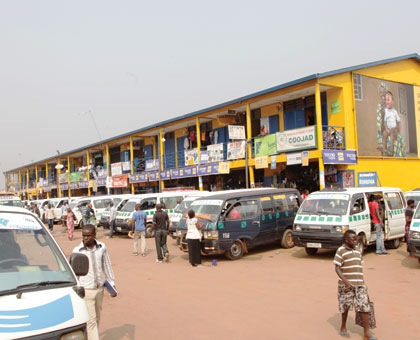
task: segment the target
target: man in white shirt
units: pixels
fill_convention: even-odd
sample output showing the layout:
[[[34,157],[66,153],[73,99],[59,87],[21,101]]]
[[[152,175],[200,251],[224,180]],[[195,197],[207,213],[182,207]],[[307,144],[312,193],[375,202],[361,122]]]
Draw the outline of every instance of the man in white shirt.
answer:
[[[110,215],[109,220],[110,232],[107,238],[108,239],[113,237],[114,222],[115,222],[116,215],[117,209],[114,205],[113,202],[110,202]]]
[[[102,272],[104,274],[107,281],[115,288],[114,277],[110,259],[105,244],[96,240],[96,236],[95,225],[88,224],[83,227],[82,234],[83,239],[82,243],[73,249],[73,253],[81,253],[86,255],[89,259],[89,270],[87,275],[79,278],[80,285],[85,288],[85,298],[90,318],[87,324],[88,338],[90,340],[99,340],[99,331],[98,331],[103,299],[104,287],[104,280],[102,276]],[[112,297],[117,296],[114,293]]]

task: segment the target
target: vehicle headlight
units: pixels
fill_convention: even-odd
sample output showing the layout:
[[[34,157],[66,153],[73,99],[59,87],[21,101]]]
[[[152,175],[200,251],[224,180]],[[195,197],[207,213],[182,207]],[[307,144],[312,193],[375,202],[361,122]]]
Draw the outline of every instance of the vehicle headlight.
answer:
[[[415,239],[420,239],[420,232],[415,231],[411,231],[410,234],[410,238]]]
[[[344,233],[348,230],[348,226],[334,226],[333,228],[335,232],[340,233]]]
[[[301,225],[299,225],[295,224],[294,226],[293,224],[293,230],[296,231],[302,231]]]
[[[218,231],[216,230],[211,230],[209,231],[204,231],[203,236],[204,239],[212,239],[217,240],[218,238]]]
[[[82,330],[78,330],[61,336],[60,339],[61,340],[85,340],[86,338],[83,331]]]

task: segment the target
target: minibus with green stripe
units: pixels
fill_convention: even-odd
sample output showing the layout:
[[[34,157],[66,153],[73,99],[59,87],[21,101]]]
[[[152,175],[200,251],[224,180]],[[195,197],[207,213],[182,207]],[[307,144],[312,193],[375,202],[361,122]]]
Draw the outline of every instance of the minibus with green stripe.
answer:
[[[419,263],[420,263],[420,201],[417,205],[417,207],[414,212],[411,222],[409,230],[408,249],[409,252],[412,257],[416,257],[417,258]]]
[[[358,187],[360,188],[326,189],[311,193],[302,204],[294,220],[292,236],[296,246],[304,247],[308,255],[315,255],[320,248],[336,249],[343,243],[343,234],[350,229],[355,231],[358,236],[358,248],[362,253],[370,244],[375,244],[377,234],[372,223],[368,202],[373,194],[380,198],[380,206],[384,220],[384,239],[387,243],[387,248],[398,249],[405,232],[405,211],[407,204],[401,189],[388,187]]]

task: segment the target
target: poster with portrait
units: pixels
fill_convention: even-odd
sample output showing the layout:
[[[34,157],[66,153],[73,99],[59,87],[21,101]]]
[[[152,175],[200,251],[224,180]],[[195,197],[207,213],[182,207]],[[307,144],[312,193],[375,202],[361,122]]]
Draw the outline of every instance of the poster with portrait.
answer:
[[[418,152],[417,147],[417,135],[420,131],[416,131],[415,88],[411,85],[354,74],[354,93],[356,113],[358,147],[359,155],[364,156],[409,157],[417,157]]]

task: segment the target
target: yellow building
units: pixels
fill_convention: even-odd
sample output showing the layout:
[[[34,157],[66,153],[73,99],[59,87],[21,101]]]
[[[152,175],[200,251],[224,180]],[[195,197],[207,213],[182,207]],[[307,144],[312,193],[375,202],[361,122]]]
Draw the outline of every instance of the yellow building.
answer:
[[[5,172],[7,190],[34,197],[88,195],[110,191],[114,193],[154,191],[184,187],[211,190],[260,186],[289,186],[313,190],[326,187],[346,187],[371,185],[394,186],[407,190],[420,187],[417,178],[420,168],[420,57],[416,54],[395,58],[309,76],[198,111],[140,129]]]

